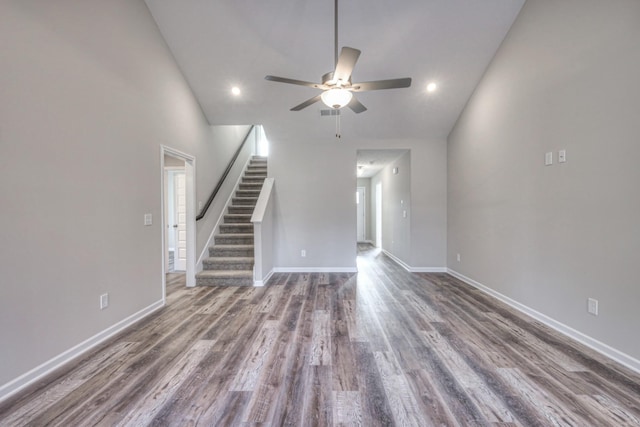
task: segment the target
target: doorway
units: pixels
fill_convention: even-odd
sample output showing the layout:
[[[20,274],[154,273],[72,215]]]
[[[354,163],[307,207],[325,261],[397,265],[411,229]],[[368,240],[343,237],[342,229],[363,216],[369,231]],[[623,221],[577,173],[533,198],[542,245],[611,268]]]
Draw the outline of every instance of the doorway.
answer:
[[[162,273],[163,299],[166,295],[166,273],[172,271],[184,271],[186,275],[186,286],[195,286],[195,215],[195,157],[165,146],[161,146],[162,230]]]
[[[376,196],[375,198],[376,220],[376,229],[375,246],[378,248],[382,248],[382,186],[382,182],[377,182],[375,188],[375,192]]]
[[[165,224],[165,240],[167,243],[165,249],[165,273],[168,273],[186,270],[186,181],[184,163],[184,161],[181,166],[165,166]],[[165,165],[175,159],[167,156],[165,158]]]
[[[356,195],[357,213],[357,242],[364,242],[367,240],[366,231],[366,212],[367,214],[366,203],[368,202],[366,196],[366,187],[357,187]]]

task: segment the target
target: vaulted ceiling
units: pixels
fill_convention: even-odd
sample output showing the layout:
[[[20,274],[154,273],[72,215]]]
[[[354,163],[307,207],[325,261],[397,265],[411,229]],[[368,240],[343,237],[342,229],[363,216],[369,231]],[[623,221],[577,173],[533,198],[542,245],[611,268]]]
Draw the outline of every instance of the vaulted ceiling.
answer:
[[[334,67],[334,0],[145,0],[174,56],[212,125],[235,124],[262,124],[283,136],[299,137],[315,132],[333,134],[336,119],[320,116],[320,110],[328,108],[319,103],[299,112],[290,112],[290,108],[319,93],[316,89],[267,81],[263,78],[268,74],[316,82]],[[413,83],[411,88],[358,93],[358,98],[369,110],[358,115],[345,108],[341,117],[342,135],[373,139],[404,138],[446,138],[467,101],[523,4],[525,0],[341,0],[339,7],[339,45],[360,49],[362,53],[352,76],[354,82],[411,76]],[[430,81],[438,84],[438,90],[429,94],[425,88]],[[240,87],[241,96],[231,95],[232,86]]]

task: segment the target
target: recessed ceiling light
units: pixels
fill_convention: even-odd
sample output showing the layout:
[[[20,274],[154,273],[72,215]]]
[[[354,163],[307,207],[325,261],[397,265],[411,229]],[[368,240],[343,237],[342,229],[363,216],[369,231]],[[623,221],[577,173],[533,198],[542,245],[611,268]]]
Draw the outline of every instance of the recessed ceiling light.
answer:
[[[427,85],[427,91],[431,93],[432,92],[434,92],[437,88],[437,84],[433,82]]]
[[[239,87],[233,87],[231,90],[232,94],[236,96],[239,96],[241,93],[241,91]]]

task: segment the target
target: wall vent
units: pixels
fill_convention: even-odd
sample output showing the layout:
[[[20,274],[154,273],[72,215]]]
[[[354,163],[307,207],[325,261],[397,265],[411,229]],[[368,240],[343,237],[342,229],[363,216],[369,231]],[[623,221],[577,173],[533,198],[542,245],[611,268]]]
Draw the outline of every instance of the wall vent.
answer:
[[[324,110],[320,110],[321,117],[322,116],[337,116],[341,114],[339,109],[322,109]]]

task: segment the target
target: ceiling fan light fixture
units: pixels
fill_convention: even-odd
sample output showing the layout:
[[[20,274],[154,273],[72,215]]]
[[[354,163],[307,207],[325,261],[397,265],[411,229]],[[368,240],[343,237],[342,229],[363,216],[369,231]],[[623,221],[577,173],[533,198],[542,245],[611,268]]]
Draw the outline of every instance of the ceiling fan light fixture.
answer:
[[[321,98],[324,104],[331,108],[339,109],[349,104],[353,96],[351,92],[345,89],[339,88],[334,88],[325,91],[321,94]]]

